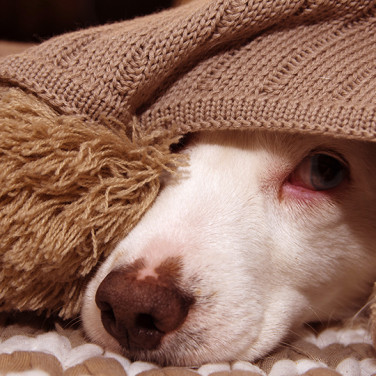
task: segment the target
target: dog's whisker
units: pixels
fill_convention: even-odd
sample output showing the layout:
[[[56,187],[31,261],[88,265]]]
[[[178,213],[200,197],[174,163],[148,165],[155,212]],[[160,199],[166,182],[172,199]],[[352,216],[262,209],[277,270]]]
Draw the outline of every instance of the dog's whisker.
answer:
[[[312,322],[319,323],[321,326],[323,323],[322,316],[319,311],[312,306],[309,306],[309,310],[311,313],[312,319],[307,323],[314,323]]]
[[[374,303],[372,300],[369,300],[351,317],[352,322],[353,321],[358,320],[365,312],[369,310],[370,306]]]
[[[72,319],[67,321],[65,325],[67,326],[65,327],[71,327],[80,326],[82,324],[82,320],[80,316],[76,316],[76,317]]]

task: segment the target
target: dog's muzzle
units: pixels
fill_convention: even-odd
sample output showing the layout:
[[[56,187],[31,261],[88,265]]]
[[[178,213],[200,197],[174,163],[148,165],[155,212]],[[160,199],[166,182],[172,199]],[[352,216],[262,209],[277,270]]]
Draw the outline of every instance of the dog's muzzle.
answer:
[[[154,350],[159,347],[164,336],[176,330],[183,324],[194,301],[194,298],[177,287],[176,280],[178,267],[174,260],[161,265],[150,275],[139,274],[144,270],[144,262],[140,259],[130,266],[110,272],[101,283],[96,294],[96,303],[101,312],[101,319],[104,327],[109,334],[115,338],[124,349],[130,351]]]

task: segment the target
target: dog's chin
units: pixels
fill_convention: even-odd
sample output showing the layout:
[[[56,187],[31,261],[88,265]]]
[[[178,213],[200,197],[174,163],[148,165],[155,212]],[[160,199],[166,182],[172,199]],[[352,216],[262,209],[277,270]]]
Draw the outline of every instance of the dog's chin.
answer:
[[[154,363],[162,367],[168,367],[172,366],[179,367],[186,367],[197,368],[205,364],[223,362],[230,362],[236,360],[232,358],[228,358],[218,357],[218,355],[210,351],[203,351],[199,348],[193,349],[182,354],[175,348],[168,351],[161,350],[147,351],[139,351],[131,352],[124,350],[120,353],[132,361],[140,361]],[[260,354],[259,356],[252,358],[235,358],[239,361],[254,361],[266,354]]]
[[[178,367],[199,367],[205,364],[211,363],[241,361],[253,362],[261,358],[269,353],[276,348],[281,341],[287,339],[286,332],[288,331],[280,327],[273,330],[269,330],[269,334],[256,338],[255,342],[245,348],[237,348],[237,342],[242,342],[243,338],[230,341],[223,337],[221,341],[205,341],[198,343],[196,335],[180,333],[174,334],[165,337],[160,346],[154,350],[136,350],[131,351],[121,345],[107,334],[96,338],[91,336],[94,341],[102,346],[105,350],[117,353],[122,355],[133,362],[137,361],[150,362],[163,367],[173,366]],[[298,328],[294,329],[298,332]],[[196,336],[194,340],[191,339]]]
[[[163,350],[162,345],[161,349],[157,349],[152,351],[129,351],[125,349],[121,349],[121,354],[126,357],[132,361],[140,361],[153,363],[157,364],[162,367],[176,366],[181,367],[198,367],[202,365],[202,364],[220,361],[223,361],[223,359],[219,359],[213,358],[214,353],[210,355],[202,353],[198,347],[196,350],[184,351],[184,354],[181,354],[179,350],[175,347],[170,350]]]
[[[216,359],[200,353],[199,349],[196,351],[192,351],[187,353],[183,356],[179,354],[178,355],[176,350],[167,352],[161,349],[160,350],[146,351],[129,351],[122,348],[116,352],[118,352],[133,362],[139,361],[152,363],[157,364],[162,367],[168,367],[172,366],[179,367],[191,367],[195,368],[208,363],[214,363],[219,361],[223,362],[223,359]]]
[[[160,346],[160,347],[154,350],[130,350],[122,346],[112,339],[110,340],[100,340],[96,339],[95,342],[99,343],[108,351],[119,353],[128,359],[133,362],[140,361],[154,363],[162,367],[174,366],[181,367],[199,367],[204,364],[221,362],[242,361],[255,361],[268,353],[273,348],[277,345],[280,339],[276,338],[273,344],[269,343],[265,346],[265,351],[251,347],[241,355],[234,356],[232,353],[232,343],[225,344],[225,338],[222,350],[220,350],[211,343],[194,344],[187,338],[185,342],[183,335],[179,340],[166,338]]]

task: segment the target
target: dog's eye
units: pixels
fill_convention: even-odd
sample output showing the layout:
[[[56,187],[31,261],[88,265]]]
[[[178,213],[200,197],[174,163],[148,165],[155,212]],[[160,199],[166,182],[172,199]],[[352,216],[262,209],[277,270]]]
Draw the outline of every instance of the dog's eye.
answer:
[[[317,153],[308,156],[302,161],[291,175],[290,178],[290,183],[309,189],[319,191],[332,189],[340,185],[348,176],[348,169],[346,164],[339,156],[335,156],[325,153]]]
[[[178,142],[170,145],[170,151],[173,153],[178,153],[183,150],[191,138],[193,136],[190,134],[186,134],[181,137]]]

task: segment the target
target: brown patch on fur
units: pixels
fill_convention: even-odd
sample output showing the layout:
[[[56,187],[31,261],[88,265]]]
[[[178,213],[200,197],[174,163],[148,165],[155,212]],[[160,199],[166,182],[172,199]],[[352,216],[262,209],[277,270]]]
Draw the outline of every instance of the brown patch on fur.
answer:
[[[159,277],[158,279],[162,282],[167,284],[169,283],[173,283],[175,284],[180,280],[182,271],[182,262],[181,257],[169,257],[161,263],[155,270]]]
[[[138,275],[139,271],[145,267],[145,263],[144,259],[140,258],[141,259],[138,259],[134,262],[124,267],[118,268],[127,275],[128,278],[136,280]]]

